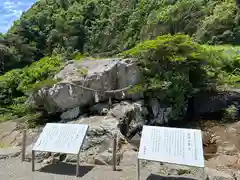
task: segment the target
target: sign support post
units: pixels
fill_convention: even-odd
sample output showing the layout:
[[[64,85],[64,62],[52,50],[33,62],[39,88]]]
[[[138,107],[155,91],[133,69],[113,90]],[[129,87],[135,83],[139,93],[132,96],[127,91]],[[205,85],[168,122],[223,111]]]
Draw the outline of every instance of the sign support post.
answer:
[[[80,167],[79,162],[80,158],[79,157],[80,153],[78,153],[77,158],[77,162],[76,173],[76,177],[80,176],[79,175],[79,165]]]
[[[140,161],[137,157],[137,180],[140,180]]]
[[[113,140],[112,155],[113,167],[113,171],[116,171],[116,156],[117,142],[117,135],[115,132],[113,136]]]
[[[27,132],[26,127],[23,131],[22,143],[21,156],[21,160],[22,162],[25,160],[25,156],[26,152],[25,154],[26,150],[26,138],[27,134],[26,136]]]
[[[32,150],[32,171],[35,171],[35,152],[36,151]]]

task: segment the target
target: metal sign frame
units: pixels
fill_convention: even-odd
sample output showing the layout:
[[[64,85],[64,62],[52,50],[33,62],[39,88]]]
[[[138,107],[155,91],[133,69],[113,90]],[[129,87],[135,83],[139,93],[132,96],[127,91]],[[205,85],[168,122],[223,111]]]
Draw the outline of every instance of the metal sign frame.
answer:
[[[175,164],[187,166],[192,167],[197,167],[202,169],[203,170],[203,174],[205,174],[204,168],[204,164],[203,166],[191,165],[187,165],[183,163],[179,164],[181,163],[174,163],[157,160],[154,160],[145,158],[141,158],[139,157],[139,153],[138,151],[137,162],[137,170],[136,174],[137,176],[137,180],[140,180],[140,162],[141,160],[145,160],[149,161],[162,163],[163,162],[171,164]],[[143,130],[140,144],[139,151],[141,150],[142,142],[143,144],[142,140],[144,133],[144,129],[145,129],[144,127],[150,128],[148,127],[157,128],[168,128],[170,127],[162,127],[150,126],[144,125],[143,128]],[[186,129],[180,128],[169,128],[171,129],[175,129],[182,130],[182,131],[186,130]],[[203,150],[202,143],[202,139],[201,142],[201,147]],[[196,130],[194,129],[188,129],[189,130]],[[203,161],[204,161],[204,157],[203,157]],[[203,154],[202,152],[202,157],[203,155]],[[150,136],[149,133],[148,135]]]
[[[76,155],[77,157],[76,172],[76,177],[80,176],[79,175],[79,165],[80,167],[79,160],[80,152],[84,141],[85,141],[88,129],[89,129],[89,125],[85,125],[85,124],[83,125],[87,126],[87,128],[83,138],[82,142],[80,146],[77,154],[73,153],[68,153],[60,151],[56,152],[50,151],[34,150],[32,150],[32,171],[35,171],[35,152],[43,152],[58,153],[63,153],[67,154]],[[47,123],[50,124],[60,124],[58,123]],[[44,132],[44,128],[42,132],[42,133]],[[70,125],[68,124],[63,124],[66,125]],[[74,125],[78,125],[80,124],[76,124]]]

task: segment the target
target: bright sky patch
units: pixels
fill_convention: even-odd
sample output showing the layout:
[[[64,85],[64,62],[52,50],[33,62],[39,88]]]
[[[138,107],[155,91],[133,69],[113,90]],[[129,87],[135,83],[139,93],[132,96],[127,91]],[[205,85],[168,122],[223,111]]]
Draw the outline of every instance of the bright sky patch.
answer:
[[[35,1],[36,3],[36,0],[0,0],[0,15],[1,13],[0,20],[0,32],[5,33],[10,28],[14,21],[15,20],[16,20],[21,16],[22,12],[23,12],[30,8]]]

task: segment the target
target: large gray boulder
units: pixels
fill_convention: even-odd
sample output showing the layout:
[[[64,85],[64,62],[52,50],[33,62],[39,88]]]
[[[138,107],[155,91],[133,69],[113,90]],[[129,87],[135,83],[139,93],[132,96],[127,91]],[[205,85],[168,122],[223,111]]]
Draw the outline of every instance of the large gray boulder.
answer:
[[[219,112],[224,110],[229,107],[229,106],[234,105],[238,106],[240,102],[240,92],[239,92],[236,90],[231,90],[230,88],[230,90],[215,92],[200,92],[195,95],[193,99],[193,104],[192,104],[189,106],[193,106],[195,116],[200,115],[215,113],[219,113]]]
[[[82,107],[92,105],[97,102],[106,101],[109,97],[109,92],[105,91],[122,89],[136,84],[140,82],[142,78],[142,75],[138,66],[135,59],[129,59],[114,58],[110,59],[89,60],[77,61],[71,61],[67,63],[62,71],[58,73],[55,77],[57,79],[61,79],[61,81],[50,88],[45,88],[41,89],[36,93],[34,94],[34,98],[37,105],[43,106],[49,112],[64,112],[70,109],[77,107]],[[123,93],[122,91],[113,93],[111,98],[120,100],[127,99],[132,99],[136,100],[142,97],[142,93],[130,94],[127,90]],[[98,90],[97,94],[94,90]]]

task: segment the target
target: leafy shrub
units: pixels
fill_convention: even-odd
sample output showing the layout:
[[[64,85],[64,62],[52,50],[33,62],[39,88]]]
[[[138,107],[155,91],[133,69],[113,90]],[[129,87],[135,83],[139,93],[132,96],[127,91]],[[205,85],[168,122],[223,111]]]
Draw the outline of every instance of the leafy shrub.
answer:
[[[59,81],[57,80],[48,78],[48,79],[36,82],[35,84],[31,85],[31,87],[30,92],[33,93],[37,92],[39,89],[44,88],[49,88],[53,86],[53,85],[58,83]]]
[[[74,60],[78,61],[82,61],[86,56],[87,55],[77,52],[79,53],[73,53],[72,57],[73,57]]]
[[[35,62],[28,67],[24,68],[23,73],[21,77],[22,79],[20,84],[19,85],[18,89],[23,92],[27,92],[28,90],[34,88],[32,87],[37,85],[35,84],[40,84],[38,83],[45,80],[48,78],[53,78],[53,77],[56,73],[56,72],[60,71],[61,67],[61,61],[60,57],[46,57],[37,62]]]
[[[208,46],[204,45],[201,47],[204,47],[206,51],[210,54],[211,64],[212,70],[215,74],[217,81],[219,85],[227,85],[228,87],[232,86],[233,87],[239,87],[240,81],[240,59],[239,57],[240,47],[236,46],[231,46],[227,45],[221,46]]]
[[[26,123],[28,128],[32,128],[36,127],[39,123],[40,120],[41,122],[42,115],[41,113],[35,112],[36,113],[32,113],[25,115],[27,116],[24,116],[22,120]]]
[[[53,77],[62,67],[62,60],[58,57],[45,57],[39,61],[35,62],[31,65],[22,69],[18,69],[10,71],[1,76],[0,77],[0,107],[1,107],[0,111],[2,115],[1,118],[3,120],[9,119],[17,117],[21,117],[33,112],[34,110],[34,105],[28,100],[30,94],[40,88],[44,87],[48,87],[58,82],[58,80],[54,80]]]
[[[2,106],[6,105],[11,104],[13,103],[13,99],[16,97],[24,96],[22,92],[18,90],[19,83],[21,82],[21,75],[23,74],[23,70],[19,69],[15,69],[15,70],[10,71],[6,73],[2,76],[0,76],[0,103]]]
[[[8,114],[0,114],[0,123],[3,122],[10,120],[14,120],[12,119],[17,118],[15,117],[11,114],[10,113]]]
[[[149,40],[139,44],[132,49],[124,52],[121,55],[129,57],[137,57],[145,78],[143,83],[136,88],[138,91],[140,86],[147,94],[156,90],[162,92],[161,99],[171,105],[173,110],[170,114],[170,119],[174,120],[183,118],[186,108],[188,99],[197,91],[209,89],[215,89],[219,86],[226,83],[226,79],[219,78],[224,74],[229,76],[233,74],[228,72],[229,66],[240,62],[237,60],[228,61],[229,65],[226,65],[224,53],[222,49],[218,47],[204,46],[195,43],[189,36],[181,34],[176,34],[174,35],[167,35],[159,36],[154,40]],[[238,79],[240,76],[236,75]]]
[[[212,44],[225,44],[229,43],[234,44],[239,44],[239,42],[238,38],[240,34],[239,27],[239,13],[236,5],[235,0],[226,0],[224,1],[215,2],[213,1],[210,3],[214,3],[211,10],[212,13],[205,17],[199,25],[200,25],[196,32],[195,36],[200,42]]]
[[[232,105],[230,106],[224,110],[223,119],[223,121],[232,121],[236,120],[236,118],[238,115],[238,108],[234,105]]]

